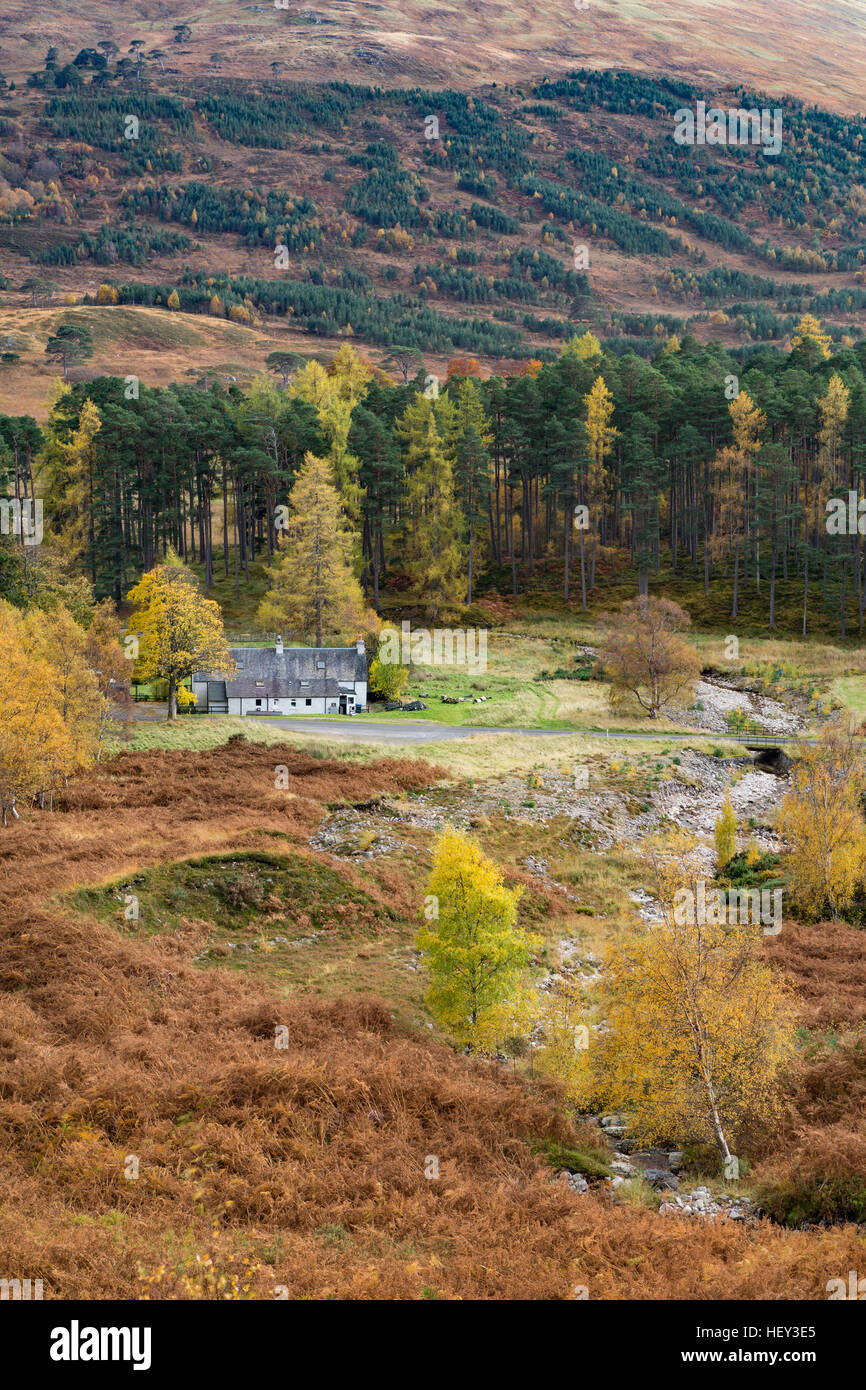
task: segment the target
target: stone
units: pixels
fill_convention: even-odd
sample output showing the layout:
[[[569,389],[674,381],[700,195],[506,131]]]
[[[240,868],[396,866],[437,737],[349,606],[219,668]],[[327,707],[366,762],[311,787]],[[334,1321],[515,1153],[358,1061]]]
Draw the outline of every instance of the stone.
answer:
[[[664,1169],[652,1168],[648,1168],[644,1170],[643,1176],[653,1187],[674,1190],[678,1188],[679,1184],[679,1180],[670,1172]]]

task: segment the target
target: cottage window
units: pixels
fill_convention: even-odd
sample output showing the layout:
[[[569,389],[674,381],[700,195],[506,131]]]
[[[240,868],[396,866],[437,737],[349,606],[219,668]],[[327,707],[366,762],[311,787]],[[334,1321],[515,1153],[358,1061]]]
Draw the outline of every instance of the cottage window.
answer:
[[[307,706],[311,706],[312,702],[311,698],[307,698],[305,701],[305,705]]]

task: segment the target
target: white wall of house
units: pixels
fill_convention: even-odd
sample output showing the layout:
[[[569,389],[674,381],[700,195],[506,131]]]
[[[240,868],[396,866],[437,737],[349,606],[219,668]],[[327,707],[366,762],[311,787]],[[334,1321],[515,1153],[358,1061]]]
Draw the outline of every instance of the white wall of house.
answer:
[[[279,698],[263,696],[261,697],[236,697],[228,699],[228,711],[230,715],[250,715],[266,713],[275,713],[284,715],[338,713],[339,708],[337,697],[317,697]]]

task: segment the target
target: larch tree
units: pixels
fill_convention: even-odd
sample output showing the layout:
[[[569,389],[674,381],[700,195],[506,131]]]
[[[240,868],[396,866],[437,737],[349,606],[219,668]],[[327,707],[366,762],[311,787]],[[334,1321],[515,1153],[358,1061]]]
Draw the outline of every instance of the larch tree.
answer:
[[[809,370],[829,359],[831,352],[831,337],[823,331],[820,320],[810,313],[805,313],[801,319],[792,338],[792,347],[801,353]]]
[[[826,517],[826,504],[831,495],[840,492],[847,504],[848,475],[840,461],[840,445],[849,416],[851,401],[851,392],[839,375],[835,372],[830,378],[825,395],[817,400],[820,419],[819,440],[819,482],[816,502],[819,519]],[[846,634],[846,594],[849,563],[853,560],[857,539],[844,534],[836,541],[837,551],[829,556],[841,571],[840,600],[841,635],[844,641]],[[824,550],[825,565],[829,553]]]
[[[739,580],[741,552],[747,552],[750,529],[750,520],[755,494],[755,473],[754,460],[761,448],[761,436],[767,424],[766,416],[755,404],[747,392],[741,390],[735,399],[730,402],[729,409],[734,437],[734,447],[726,452],[726,458],[730,465],[729,482],[730,527],[734,551],[734,577],[732,617],[739,615]]]
[[[449,828],[437,840],[425,908],[425,924],[416,938],[429,976],[428,1002],[437,1021],[461,1044],[474,1046],[487,1035],[488,1025],[504,1001],[514,993],[541,939],[524,931],[517,923],[520,889],[507,889],[497,866],[462,832]]]
[[[456,502],[453,472],[439,434],[432,402],[425,396],[419,395],[396,424],[404,447],[408,520],[403,550],[404,562],[429,615],[435,621],[459,611],[464,596],[463,559],[460,537],[463,530],[463,520]]]
[[[375,632],[379,624],[375,614],[367,607],[352,565],[357,539],[350,525],[328,461],[308,453],[288,498],[288,525],[282,537],[278,557],[270,572],[269,589],[258,610],[257,621],[264,627],[291,632],[321,648],[326,637],[347,641],[363,632]]]
[[[614,411],[614,400],[603,378],[599,374],[585,400],[586,410],[585,426],[588,444],[587,496],[593,527],[593,546],[590,579],[590,590],[595,586],[596,562],[602,514],[608,489],[608,478],[605,462],[613,447],[618,431],[611,423]],[[581,533],[581,546],[584,541]]]
[[[96,558],[94,549],[96,496],[98,481],[97,437],[102,427],[101,415],[94,401],[87,399],[81,409],[78,426],[67,443],[51,428],[42,455],[42,477],[47,493],[46,501],[49,523],[62,549],[70,560],[80,563],[86,561],[93,581],[96,577]]]
[[[135,664],[136,677],[141,680],[164,679],[168,682],[168,720],[176,719],[178,688],[197,669],[233,675],[235,664],[226,642],[219,604],[201,595],[196,578],[170,549],[165,561],[143,575],[127,596],[134,609],[128,622],[128,632],[138,637],[138,652]]]
[[[363,493],[359,479],[360,461],[351,451],[348,443],[353,411],[360,401],[373,377],[372,369],[349,344],[343,343],[327,369],[314,360],[296,374],[289,388],[291,394],[316,406],[322,428],[328,443],[328,459],[331,465],[334,481],[351,524],[359,525]]]

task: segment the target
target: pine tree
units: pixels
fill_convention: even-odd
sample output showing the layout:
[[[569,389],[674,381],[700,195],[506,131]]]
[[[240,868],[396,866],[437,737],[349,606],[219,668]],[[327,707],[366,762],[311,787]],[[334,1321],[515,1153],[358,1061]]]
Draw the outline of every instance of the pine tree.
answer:
[[[461,381],[453,413],[446,424],[442,413],[450,402],[450,396],[441,397],[436,410],[437,420],[454,470],[455,488],[466,527],[467,603],[472,602],[476,562],[483,549],[483,534],[488,517],[490,502],[490,426],[478,386],[469,376]]]
[[[362,511],[363,527],[362,547],[365,564],[362,576],[366,593],[371,582],[373,605],[378,608],[380,580],[386,561],[386,535],[393,523],[402,489],[403,473],[399,450],[393,432],[388,423],[362,404],[356,407],[352,416],[352,425],[348,439],[348,447],[360,461],[360,480],[363,491]]]

